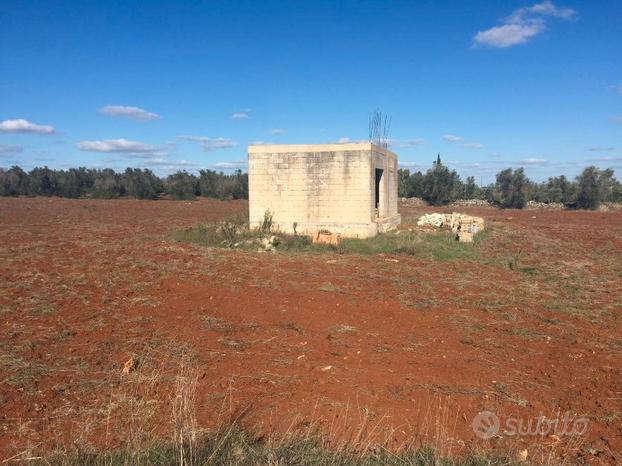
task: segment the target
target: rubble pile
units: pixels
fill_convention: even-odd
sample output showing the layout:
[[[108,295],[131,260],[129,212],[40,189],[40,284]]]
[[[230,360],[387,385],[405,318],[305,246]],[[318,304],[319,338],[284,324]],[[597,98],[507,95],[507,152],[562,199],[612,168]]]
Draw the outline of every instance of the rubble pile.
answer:
[[[327,230],[319,230],[313,237],[313,243],[320,243],[324,244],[335,245],[335,246],[339,244],[341,239],[341,234],[334,234]]]
[[[429,204],[422,199],[417,197],[407,198],[403,197],[399,199],[401,203],[406,206],[412,206],[416,207],[421,206],[426,206]]]
[[[560,203],[548,203],[532,201],[528,201],[525,206],[526,209],[534,209],[557,210],[561,210],[565,209],[564,204]]]
[[[417,226],[421,227],[448,228],[456,235],[456,239],[462,242],[472,242],[475,234],[485,229],[485,223],[483,218],[454,212],[450,214],[443,214],[437,213],[425,214],[418,219]]]
[[[491,207],[493,206],[489,201],[481,199],[462,199],[454,201],[451,205],[458,207]]]

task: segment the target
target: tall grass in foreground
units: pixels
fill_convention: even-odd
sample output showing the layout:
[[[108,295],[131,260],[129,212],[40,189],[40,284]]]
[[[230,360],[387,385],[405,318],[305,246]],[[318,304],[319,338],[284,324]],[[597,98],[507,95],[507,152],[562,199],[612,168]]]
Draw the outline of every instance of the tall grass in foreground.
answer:
[[[332,451],[322,446],[320,442],[310,438],[292,439],[277,443],[258,440],[243,430],[233,425],[215,432],[201,440],[191,456],[184,456],[174,443],[163,443],[154,445],[146,451],[140,453],[122,450],[104,453],[80,453],[70,456],[54,456],[30,464],[47,464],[63,466],[91,465],[95,466],[156,465],[249,465],[290,465],[347,466],[397,465],[480,466],[495,466],[520,464],[506,458],[482,456],[469,456],[461,458],[441,457],[432,448],[424,448],[393,454],[385,450],[361,456],[347,451]]]

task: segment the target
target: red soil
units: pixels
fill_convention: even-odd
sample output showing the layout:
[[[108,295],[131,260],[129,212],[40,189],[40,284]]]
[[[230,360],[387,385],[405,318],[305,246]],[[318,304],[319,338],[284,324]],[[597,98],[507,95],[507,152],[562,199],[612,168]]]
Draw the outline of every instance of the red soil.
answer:
[[[485,217],[492,230],[477,261],[439,261],[402,255],[266,254],[207,248],[173,242],[168,234],[173,230],[246,212],[246,203],[203,200],[193,202],[36,199],[0,199],[0,461],[22,451],[120,446],[128,439],[124,429],[142,427],[159,436],[169,434],[173,376],[187,364],[198,377],[196,415],[199,426],[208,427],[234,419],[264,435],[316,426],[335,445],[348,441],[364,446],[381,441],[394,451],[410,444],[435,444],[443,453],[489,450],[512,453],[527,448],[533,461],[562,458],[607,464],[622,460],[622,212],[499,211],[492,209],[459,209]],[[561,418],[565,413],[586,418],[589,430],[583,435],[512,435],[503,431],[509,418],[535,423],[538,417]],[[483,409],[497,413],[503,425],[498,435],[486,441],[475,436],[471,420]],[[132,356],[140,362],[137,371],[122,377],[123,364]],[[401,209],[406,224],[430,208]]]

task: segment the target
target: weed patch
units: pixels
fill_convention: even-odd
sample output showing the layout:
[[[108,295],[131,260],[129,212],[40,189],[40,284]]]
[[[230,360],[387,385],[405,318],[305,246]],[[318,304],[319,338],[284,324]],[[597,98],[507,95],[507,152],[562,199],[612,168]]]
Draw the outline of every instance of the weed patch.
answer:
[[[272,223],[268,217],[259,228],[253,229],[239,219],[230,220],[220,223],[202,224],[172,233],[173,240],[180,242],[188,242],[204,246],[248,250],[264,249],[285,252],[301,252],[369,255],[374,254],[400,254],[439,261],[458,260],[479,260],[481,245],[488,237],[487,231],[477,235],[473,243],[461,243],[456,240],[454,235],[449,232],[400,231],[384,233],[371,238],[362,239],[352,238],[343,238],[338,245],[331,245],[314,243],[308,235],[286,234],[273,230]]]

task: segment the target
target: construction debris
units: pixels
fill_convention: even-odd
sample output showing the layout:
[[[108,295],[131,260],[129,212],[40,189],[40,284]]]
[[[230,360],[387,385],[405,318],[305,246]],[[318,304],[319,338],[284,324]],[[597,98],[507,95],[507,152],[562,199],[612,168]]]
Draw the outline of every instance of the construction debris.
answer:
[[[473,242],[474,235],[485,229],[485,223],[483,218],[454,212],[450,214],[443,214],[437,213],[425,214],[418,219],[417,226],[421,227],[448,228],[456,235],[456,239],[462,242]]]
[[[332,245],[337,245],[340,243],[341,237],[339,234],[334,234],[327,230],[318,230],[316,234],[313,237],[313,243],[320,243]]]

